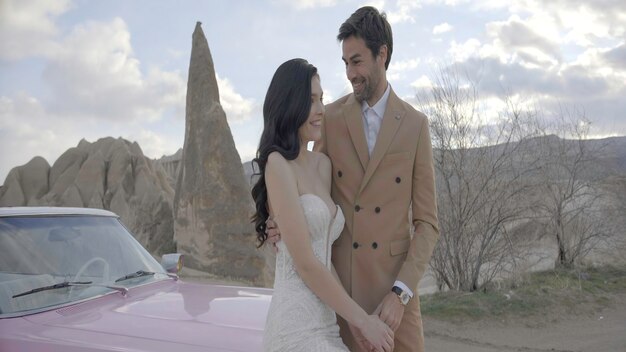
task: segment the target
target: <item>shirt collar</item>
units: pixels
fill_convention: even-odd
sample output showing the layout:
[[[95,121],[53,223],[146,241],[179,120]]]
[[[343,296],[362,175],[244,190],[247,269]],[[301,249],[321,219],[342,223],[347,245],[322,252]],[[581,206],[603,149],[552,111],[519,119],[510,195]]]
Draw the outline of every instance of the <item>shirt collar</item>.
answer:
[[[374,106],[370,108],[381,118],[385,115],[384,114],[387,104],[390,92],[390,84],[388,83],[385,91],[383,95],[374,105]],[[367,102],[366,100],[363,100],[361,104],[361,108],[363,113],[365,114],[366,110],[370,107]]]

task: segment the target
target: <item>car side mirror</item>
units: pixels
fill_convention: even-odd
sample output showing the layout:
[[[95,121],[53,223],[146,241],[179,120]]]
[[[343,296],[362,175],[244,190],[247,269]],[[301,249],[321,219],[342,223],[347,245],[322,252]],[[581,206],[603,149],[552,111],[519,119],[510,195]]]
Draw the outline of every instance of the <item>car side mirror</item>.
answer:
[[[172,253],[170,254],[165,254],[162,256],[161,263],[162,267],[169,273],[174,274],[178,274],[183,267],[183,255],[179,253]]]

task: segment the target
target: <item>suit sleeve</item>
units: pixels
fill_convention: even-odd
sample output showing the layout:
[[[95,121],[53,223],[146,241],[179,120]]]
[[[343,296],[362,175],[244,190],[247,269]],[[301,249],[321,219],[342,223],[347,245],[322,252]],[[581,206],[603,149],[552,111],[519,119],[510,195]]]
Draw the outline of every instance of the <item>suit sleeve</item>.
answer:
[[[421,122],[414,163],[412,185],[412,208],[411,212],[412,220],[415,229],[405,261],[396,279],[407,285],[413,292],[417,292],[417,286],[425,271],[430,259],[439,235],[436,198],[435,181],[432,148],[428,124],[428,120],[424,117]]]

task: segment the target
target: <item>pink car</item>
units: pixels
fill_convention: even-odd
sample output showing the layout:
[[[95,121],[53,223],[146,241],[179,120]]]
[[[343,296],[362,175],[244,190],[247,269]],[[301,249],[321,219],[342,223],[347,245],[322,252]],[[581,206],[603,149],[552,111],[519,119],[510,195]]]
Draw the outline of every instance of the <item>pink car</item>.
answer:
[[[134,239],[115,214],[105,210],[73,208],[0,208],[0,351],[164,351],[173,352],[196,351],[261,351],[262,333],[272,293],[269,289],[197,284],[180,281],[176,274],[181,267],[181,256],[177,254],[164,255],[161,265]]]

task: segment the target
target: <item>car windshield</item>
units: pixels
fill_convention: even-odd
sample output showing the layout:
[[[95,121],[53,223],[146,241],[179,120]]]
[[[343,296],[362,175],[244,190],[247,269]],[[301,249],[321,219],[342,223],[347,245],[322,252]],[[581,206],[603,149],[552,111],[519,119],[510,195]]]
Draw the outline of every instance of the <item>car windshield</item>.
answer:
[[[124,292],[128,288],[148,282],[167,278],[167,274],[158,262],[138,243],[117,218],[112,217],[79,215],[73,216],[57,216],[46,216],[0,217],[0,315],[24,313],[48,309],[97,296],[116,290]]]

